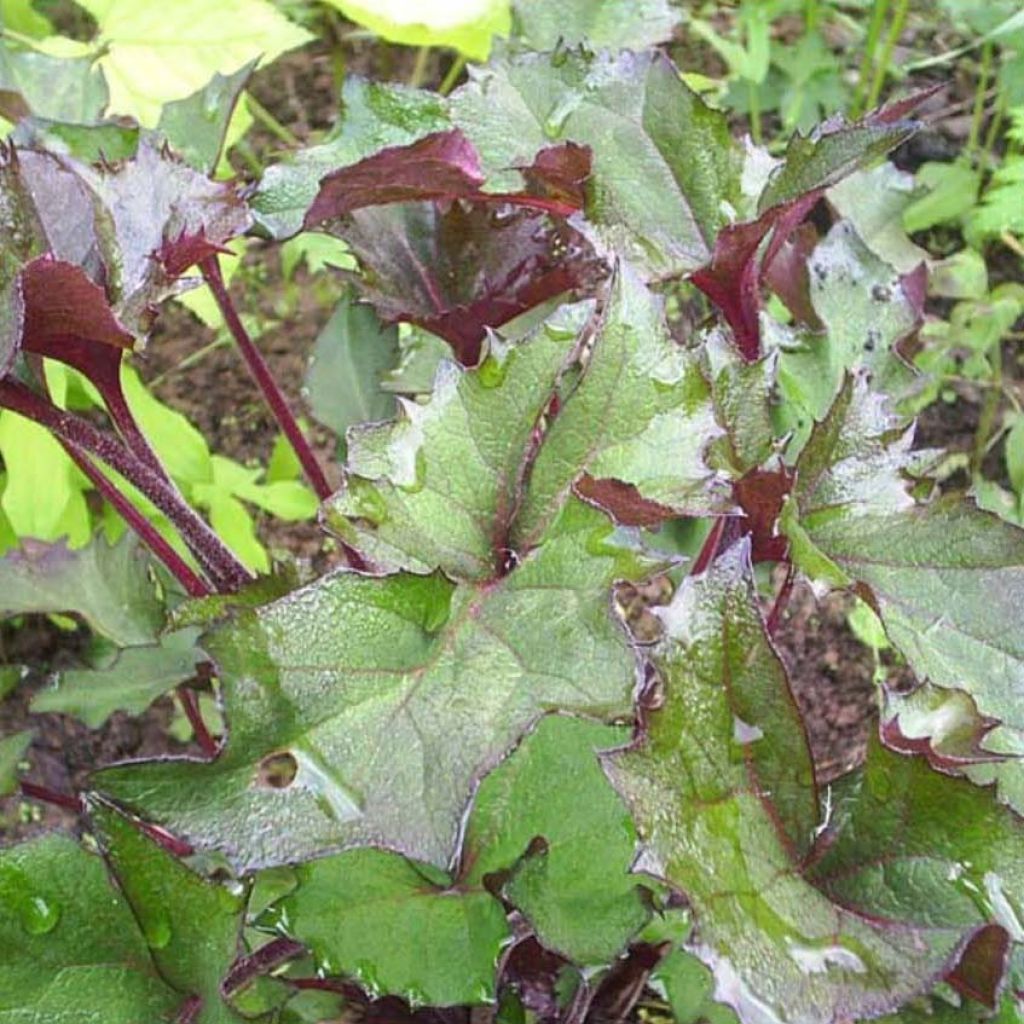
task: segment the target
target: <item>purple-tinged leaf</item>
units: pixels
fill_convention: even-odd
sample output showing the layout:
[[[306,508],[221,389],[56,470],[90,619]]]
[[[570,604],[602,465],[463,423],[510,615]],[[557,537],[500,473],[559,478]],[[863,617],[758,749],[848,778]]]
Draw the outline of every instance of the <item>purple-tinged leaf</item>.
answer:
[[[235,186],[212,181],[149,139],[142,142],[134,159],[112,167],[76,168],[106,208],[113,223],[116,248],[113,260],[107,265],[108,289],[114,299],[114,307],[123,323],[140,336],[146,334],[155,316],[159,303],[178,290],[177,278],[198,260],[221,250],[230,240],[246,230],[251,218]]]
[[[21,273],[21,286],[25,309],[22,344],[25,350],[59,359],[62,340],[67,338],[84,342],[94,342],[120,349],[131,349],[134,341],[132,334],[119,322],[110,307],[104,289],[89,278],[81,267],[44,255],[27,263]]]
[[[982,875],[990,867],[1009,899],[1016,899],[1024,865],[1019,858],[1020,824],[981,791],[962,783],[950,818],[933,839],[928,827],[948,810],[940,794],[947,780],[919,762],[898,758],[868,777],[872,799],[850,800],[850,813],[862,816],[848,823],[844,798],[831,818],[834,840],[813,876],[804,867],[818,819],[810,760],[783,669],[765,633],[745,544],[741,542],[719,557],[705,575],[686,579],[668,608],[659,610],[666,636],[650,653],[665,690],[663,706],[648,713],[644,730],[632,749],[605,756],[607,771],[633,812],[643,847],[637,866],[663,877],[687,898],[695,928],[685,945],[711,968],[716,980],[715,998],[733,1007],[741,1020],[815,1024],[880,1015],[931,989],[958,961],[966,945],[991,919],[950,876],[959,859],[977,861]]]
[[[422,200],[446,200],[475,197],[485,180],[476,151],[460,131],[434,133],[408,145],[387,148],[363,160],[327,175],[322,179],[319,193],[306,214],[305,227],[309,229],[363,207]]]
[[[794,562],[812,577],[839,587],[855,589],[879,614],[891,643],[900,651],[918,677],[948,691],[965,691],[981,716],[998,720],[1001,725],[989,733],[984,748],[1007,757],[1007,762],[987,774],[976,768],[978,780],[999,781],[999,796],[1019,811],[1024,811],[1024,707],[1024,637],[1020,629],[1020,609],[1024,603],[1024,531],[976,507],[972,501],[951,495],[929,503],[914,502],[905,477],[910,465],[911,436],[901,420],[886,411],[884,400],[868,391],[864,383],[847,383],[827,417],[817,425],[796,464],[797,484],[781,519]]]
[[[444,205],[427,202],[356,211],[339,231],[363,266],[362,293],[386,322],[409,321],[446,340],[461,364],[471,366],[477,364],[488,328],[497,328],[528,310],[562,294],[571,298],[592,293],[607,271],[590,246],[573,227],[528,210],[458,201]]]
[[[579,211],[590,163],[586,147],[563,145],[543,150],[531,166],[521,169],[528,189],[515,193],[484,193],[480,188],[484,180],[476,152],[459,131],[432,134],[410,145],[390,148],[326,176],[306,218],[307,229],[329,222],[331,232],[344,238],[363,265],[363,293],[386,321],[408,320],[447,340],[464,366],[476,364],[487,331],[552,298],[568,292],[592,290],[601,277],[601,264],[581,234],[561,220]]]

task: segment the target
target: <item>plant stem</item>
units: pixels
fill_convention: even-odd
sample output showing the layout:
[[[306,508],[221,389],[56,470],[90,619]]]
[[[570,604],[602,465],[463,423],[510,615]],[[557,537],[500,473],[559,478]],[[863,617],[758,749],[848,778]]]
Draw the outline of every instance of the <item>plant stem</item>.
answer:
[[[986,391],[973,444],[970,465],[972,478],[981,473],[982,465],[999,410],[1002,393],[1001,387],[1003,374],[1002,346],[1000,340],[993,348],[993,364],[992,381],[996,386]]]
[[[458,54],[449,67],[443,80],[437,92],[442,96],[446,96],[450,93],[459,77],[467,64],[466,58],[462,55]]]
[[[750,122],[751,138],[755,144],[760,145],[763,137],[762,133],[759,88],[759,84],[748,79],[749,118]]]
[[[806,30],[809,33],[816,31],[819,22],[820,10],[818,0],[805,0],[804,14]]]
[[[119,488],[96,466],[84,451],[74,444],[62,440],[61,443],[78,468],[86,475],[103,498],[110,503],[133,531],[181,584],[191,597],[207,596],[212,593],[211,587],[193,571],[191,567]]]
[[[301,148],[301,141],[265,107],[256,99],[250,91],[246,91],[245,96],[246,105],[254,117],[258,121],[280,141],[290,148]]]
[[[697,557],[690,570],[690,575],[698,575],[704,572],[715,558],[722,539],[726,524],[727,516],[721,516],[714,521]]]
[[[417,51],[414,66],[408,82],[410,87],[417,88],[421,86],[426,77],[431,50],[430,46],[421,46]]]
[[[80,796],[71,796],[57,792],[46,787],[27,781],[21,781],[20,786],[21,793],[28,798],[33,799],[77,813],[82,812],[82,802]]]
[[[770,638],[774,636],[781,622],[781,618],[791,596],[795,581],[795,571],[793,565],[788,564],[786,576],[773,604],[766,621],[766,631]]]
[[[306,476],[321,501],[332,495],[332,490],[287,401],[270,372],[264,359],[242,323],[224,283],[217,256],[213,256],[200,263],[201,270],[254,381],[260,389],[273,415],[292,447],[302,466]]]
[[[969,154],[978,151],[985,108],[985,97],[990,71],[993,52],[993,44],[989,42],[983,46],[981,64],[974,99],[970,131],[966,147]]]
[[[883,49],[880,61],[876,67],[873,81],[867,97],[866,109],[871,110],[876,106],[879,100],[883,86],[891,64],[892,56],[896,44],[903,29],[909,8],[909,0],[897,0],[897,5]]]
[[[61,409],[19,382],[7,378],[0,381],[0,406],[8,408],[45,427],[61,441],[69,443],[98,458],[136,487],[161,511],[170,519],[217,589],[226,592],[233,592],[251,581],[252,577],[209,526],[167,481],[119,441],[99,430],[85,419]]]
[[[179,685],[176,689],[176,695],[183,710],[192,728],[197,742],[205,755],[211,759],[215,758],[219,750],[219,745],[207,728],[202,716],[198,698],[194,690],[185,685]]]
[[[875,0],[865,42],[865,48],[858,74],[858,81],[851,107],[852,117],[859,117],[865,109],[864,99],[875,70],[876,51],[888,9],[889,0]]]

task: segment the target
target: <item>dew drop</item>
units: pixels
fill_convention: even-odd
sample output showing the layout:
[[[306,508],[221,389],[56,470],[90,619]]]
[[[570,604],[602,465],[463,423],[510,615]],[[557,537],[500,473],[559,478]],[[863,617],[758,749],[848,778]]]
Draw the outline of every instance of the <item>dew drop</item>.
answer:
[[[26,932],[32,935],[42,935],[51,932],[56,926],[60,918],[60,908],[58,904],[39,895],[26,896],[20,903],[19,914],[22,926]]]

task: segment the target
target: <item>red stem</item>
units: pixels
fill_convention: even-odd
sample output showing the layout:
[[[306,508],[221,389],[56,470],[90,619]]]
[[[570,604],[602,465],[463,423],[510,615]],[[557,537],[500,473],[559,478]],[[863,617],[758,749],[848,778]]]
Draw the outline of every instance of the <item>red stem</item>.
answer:
[[[704,572],[715,558],[723,536],[728,517],[722,516],[715,520],[690,571],[690,575],[698,575]]]
[[[176,694],[184,712],[193,730],[196,739],[204,754],[212,760],[218,754],[219,746],[216,740],[210,733],[202,717],[198,697],[195,691],[182,683],[176,689]]]
[[[81,812],[83,808],[81,797],[59,793],[47,787],[27,781],[21,781],[20,786],[22,794],[27,797],[77,813]]]
[[[787,568],[786,576],[774,602],[766,621],[766,630],[770,638],[774,636],[781,622],[781,617],[789,601],[795,582],[795,570],[791,563]]]
[[[108,477],[99,470],[82,450],[72,443],[62,440],[63,447],[78,467],[90,480],[96,489],[115,509],[128,525],[182,585],[191,597],[201,597],[211,595],[212,589],[188,564],[159,532],[112,482]]]
[[[86,420],[59,408],[24,385],[10,378],[0,379],[0,404],[47,428],[62,442],[67,442],[97,457],[134,485],[169,518],[219,591],[234,592],[252,580],[251,576],[215,533],[167,480],[115,439],[99,430]]]
[[[225,285],[217,256],[213,255],[202,262],[200,268],[254,381],[260,389],[274,417],[293,448],[310,483],[321,501],[326,500],[333,492],[286,399],[273,377],[263,357],[242,323]]]

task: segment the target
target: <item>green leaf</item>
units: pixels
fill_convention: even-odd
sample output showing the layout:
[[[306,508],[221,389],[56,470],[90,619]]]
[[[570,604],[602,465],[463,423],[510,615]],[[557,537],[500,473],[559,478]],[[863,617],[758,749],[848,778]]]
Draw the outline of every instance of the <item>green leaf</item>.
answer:
[[[15,50],[0,44],[0,114],[14,122],[31,115],[42,118],[85,125],[97,121],[102,117],[108,103],[108,91],[103,73],[91,57],[75,58],[61,58],[30,50]]]
[[[904,210],[903,225],[907,232],[923,231],[938,224],[957,221],[976,205],[981,182],[980,172],[973,167],[969,161],[963,160],[951,163],[928,163],[921,166],[917,173],[917,182],[927,191]]]
[[[530,50],[552,51],[560,44],[569,49],[587,41],[594,49],[606,48],[640,50],[669,39],[679,17],[666,0],[514,0],[515,33]]]
[[[87,541],[90,531],[89,517],[83,494],[84,486],[88,486],[59,442],[44,428],[9,410],[0,411],[0,452],[6,471],[6,482],[0,502],[6,517],[18,537],[51,542],[67,537],[71,545],[78,547]]]
[[[812,307],[826,329],[822,335],[809,333],[780,353],[778,373],[783,394],[794,401],[799,418],[806,423],[824,417],[839,392],[847,372],[865,368],[874,374],[878,387],[900,396],[911,387],[912,373],[894,351],[895,344],[915,328],[919,318],[906,294],[899,274],[870,251],[847,222],[839,221],[816,247],[808,263]],[[790,447],[792,453],[807,437],[804,429]]]
[[[245,897],[197,875],[143,833],[130,819],[104,802],[92,798],[89,809],[91,822],[109,865],[138,922],[151,955],[163,979],[184,996],[198,995],[203,1002],[195,1024],[216,1024],[241,1020],[222,1000],[221,981],[238,955]]]
[[[561,50],[556,55],[530,54],[494,62],[451,96],[453,120],[473,142],[481,156],[489,188],[500,191],[519,187],[515,167],[529,165],[538,151],[556,142],[571,141],[591,147],[593,155],[592,175],[588,182],[586,216],[607,244],[652,276],[666,276],[694,270],[708,262],[716,234],[730,220],[728,206],[743,207],[740,179],[743,152],[732,139],[725,115],[706,106],[681,80],[675,67],[665,58],[648,53],[596,54]]]
[[[794,133],[785,151],[782,163],[771,176],[758,201],[758,211],[762,213],[773,207],[795,200],[817,189],[832,186],[859,167],[885,155],[915,133],[915,127],[906,121],[891,123],[869,119],[853,124],[827,123],[807,136]]]
[[[983,716],[971,696],[962,690],[942,688],[926,682],[908,694],[886,690],[882,718],[885,739],[899,749],[909,749],[922,752],[943,771],[964,776],[979,786],[996,786],[1000,800],[1018,810],[1024,808],[1024,728],[1015,728],[1001,722],[995,731],[993,719]]]
[[[285,933],[298,937],[311,949],[321,973],[350,975],[372,993],[400,995],[413,1005],[444,1006],[493,1002],[497,959],[509,933],[501,903],[482,887],[439,886],[413,864],[397,854],[367,848],[296,867],[300,887],[273,910]]]
[[[899,170],[892,163],[886,162],[872,169],[855,172],[829,189],[828,200],[840,217],[852,225],[857,235],[874,254],[901,274],[909,273],[929,258],[929,254],[909,239],[902,225],[903,212],[911,201],[914,189],[914,177]]]
[[[190,95],[165,105],[160,114],[156,130],[166,137],[172,148],[194,167],[208,174],[212,173],[219,162],[232,116],[239,98],[255,66],[255,58],[230,75],[215,74],[212,80]]]
[[[800,522],[784,521],[796,561],[812,575],[829,577],[835,585],[854,584],[879,613],[891,643],[905,658],[918,677],[940,687],[966,690],[982,713],[1014,729],[1024,728],[1024,711],[1019,698],[1024,682],[1024,638],[1016,624],[1024,597],[1024,531],[956,496],[918,505],[908,496],[903,476],[911,439],[899,420],[886,413],[879,398],[849,383],[824,421],[817,425],[798,462],[795,503]],[[835,572],[823,571],[822,558]]]
[[[109,81],[112,112],[134,116],[142,125],[155,126],[166,103],[187,97],[204,87],[217,72],[228,76],[258,58],[268,63],[286,51],[310,42],[310,34],[285,18],[264,0],[220,0],[215,5],[202,0],[179,0],[171,5],[158,0],[80,0],[82,6],[96,19],[100,30],[95,43],[101,53],[99,64]]]
[[[390,0],[385,4],[368,3],[364,0],[324,0],[349,19],[367,28],[387,41],[422,47],[441,46],[454,48],[470,59],[482,61],[489,57],[493,36],[507,36],[510,29],[510,0],[462,0],[457,4],[425,5],[415,0]]]
[[[1015,942],[1024,941],[1024,862],[1020,857],[1022,826],[1020,819],[996,803],[986,791],[932,770],[923,758],[900,756],[885,749],[876,737],[871,740],[864,769],[839,784],[830,827],[836,838],[826,846],[810,873],[815,882],[842,905],[860,913],[934,929],[966,929],[988,920],[1001,926]]]
[[[63,543],[47,545],[26,541],[21,548],[10,552],[0,560],[0,613],[9,615],[31,612],[73,612],[82,616],[94,631],[122,646],[143,645],[153,642],[163,623],[164,613],[148,568],[149,560],[131,536],[112,546],[98,537],[84,548],[73,552]]]
[[[888,920],[883,901],[925,901],[912,882],[890,878],[877,869],[871,916],[861,916],[816,887],[800,870],[817,816],[810,765],[780,662],[764,632],[744,543],[723,554],[702,577],[688,577],[662,616],[666,636],[651,653],[666,689],[664,706],[651,713],[646,733],[633,750],[607,757],[609,775],[631,808],[645,848],[642,862],[685,893],[694,914],[695,932],[687,947],[713,970],[717,993],[742,1019],[806,1024],[879,1015],[928,988],[982,917],[976,910],[970,924],[944,916]],[[886,841],[899,842],[904,832],[887,817]],[[974,789],[977,806],[985,807],[986,797]],[[943,813],[940,801],[930,816]],[[940,854],[944,872],[950,863]]]
[[[0,0],[0,26],[13,30],[25,36],[36,38],[43,38],[53,33],[53,26],[46,17],[36,11],[31,4],[27,4],[22,0]]]
[[[251,867],[295,861],[333,847],[380,844],[442,867],[450,861],[462,817],[477,781],[542,713],[558,708],[609,720],[630,715],[635,664],[609,606],[608,589],[613,580],[643,576],[650,568],[636,553],[611,544],[604,516],[574,502],[538,548],[505,577],[456,587],[436,575],[368,578],[342,570],[256,612],[243,612],[204,643],[218,667],[230,733],[223,755],[209,765],[169,762],[105,770],[98,777],[104,790],[144,810],[200,846],[221,848],[237,865]]]
[[[129,647],[118,652],[110,664],[87,670],[67,670],[53,687],[38,691],[32,701],[31,709],[34,713],[59,712],[76,716],[93,729],[98,729],[116,709],[139,715],[157,698],[195,674],[195,666],[206,657],[196,646],[199,630],[189,629],[167,634],[157,645]]]
[[[1011,485],[1019,495],[1024,494],[1024,416],[1019,415],[1014,419],[1004,442],[1005,461]]]
[[[503,888],[503,895],[528,919],[544,946],[582,965],[602,965],[614,959],[648,917],[635,876],[630,874],[637,835],[628,813],[603,774],[595,752],[626,743],[627,731],[560,716],[546,716],[510,759],[481,783],[467,827],[462,862],[469,867],[468,881],[515,868]],[[522,857],[538,836],[544,844]]]
[[[121,380],[126,399],[133,415],[142,431],[159,456],[167,472],[177,483],[188,491],[196,484],[211,481],[213,477],[212,457],[207,442],[201,433],[184,415],[159,401],[143,383],[134,368],[126,366],[122,371]]]
[[[513,527],[513,543],[524,548],[536,543],[564,503],[574,484],[587,499],[617,514],[621,491],[608,498],[605,485],[626,490],[624,522],[636,522],[627,517],[635,494],[647,511],[653,505],[661,517],[709,514],[731,506],[731,494],[724,478],[710,469],[706,461],[706,447],[720,434],[707,385],[696,359],[669,337],[660,300],[647,290],[629,267],[620,265],[597,330],[597,337],[578,382],[563,380],[561,410],[550,425],[529,476],[529,485]]]
[[[328,504],[327,522],[333,530],[383,568],[427,572],[439,568],[457,580],[485,580],[493,576],[505,554],[501,536],[515,508],[526,454],[537,423],[549,403],[576,332],[541,328],[530,340],[518,345],[495,344],[479,372],[469,372],[446,360],[440,366],[430,400],[422,405],[405,402],[399,422],[354,427],[349,433],[349,457],[344,488]],[[578,309],[571,321],[579,323],[586,310]]]
[[[134,1024],[171,1018],[183,1001],[158,974],[127,903],[108,880],[101,860],[66,836],[50,835],[0,851],[0,1023],[5,1024],[75,1024],[90,1019],[112,1024]]]
[[[375,993],[402,995],[414,1004],[451,1005],[494,1001],[498,954],[511,935],[500,901],[490,891],[505,879],[503,895],[527,917],[544,944],[586,964],[602,964],[615,957],[647,916],[629,869],[636,837],[627,813],[602,773],[594,751],[626,741],[625,730],[559,716],[547,716],[507,761],[482,781],[469,819],[457,877],[439,880],[430,865],[415,865],[397,854],[374,850],[353,851],[298,867],[299,885],[265,915],[281,932],[310,946],[322,973],[351,975]],[[526,852],[541,837],[544,852]]]
[[[394,396],[380,389],[383,375],[397,366],[399,359],[398,328],[383,325],[370,306],[356,303],[348,296],[339,302],[317,339],[306,377],[306,397],[313,415],[343,439],[348,429],[358,423],[391,419],[398,410]]]
[[[355,163],[385,147],[410,143],[423,136],[450,127],[445,101],[434,93],[389,84],[369,82],[349,76],[342,87],[342,119],[323,144],[298,151],[289,161],[268,167],[250,204],[257,221],[271,236],[279,239],[293,236],[301,230],[304,216],[318,193],[321,178],[330,171]]]
[[[627,268],[620,269],[585,365],[567,365],[585,307],[569,320],[548,321],[523,342],[507,346],[495,343],[479,371],[469,372],[443,362],[430,401],[423,405],[406,404],[400,422],[350,430],[350,457],[345,488],[330,503],[327,522],[344,538],[384,568],[426,572],[438,567],[458,580],[490,578],[509,547],[522,554],[538,544],[577,486],[588,500],[616,511],[638,503],[664,517],[716,510],[729,505],[725,484],[703,461],[706,443],[718,433],[708,389],[694,357],[670,341],[659,302]],[[531,439],[558,388],[562,405],[531,465]],[[521,495],[526,473],[530,484]]]
[[[17,771],[18,765],[27,751],[32,739],[32,733],[29,729],[0,738],[0,796],[6,796],[14,792],[17,787]]]

